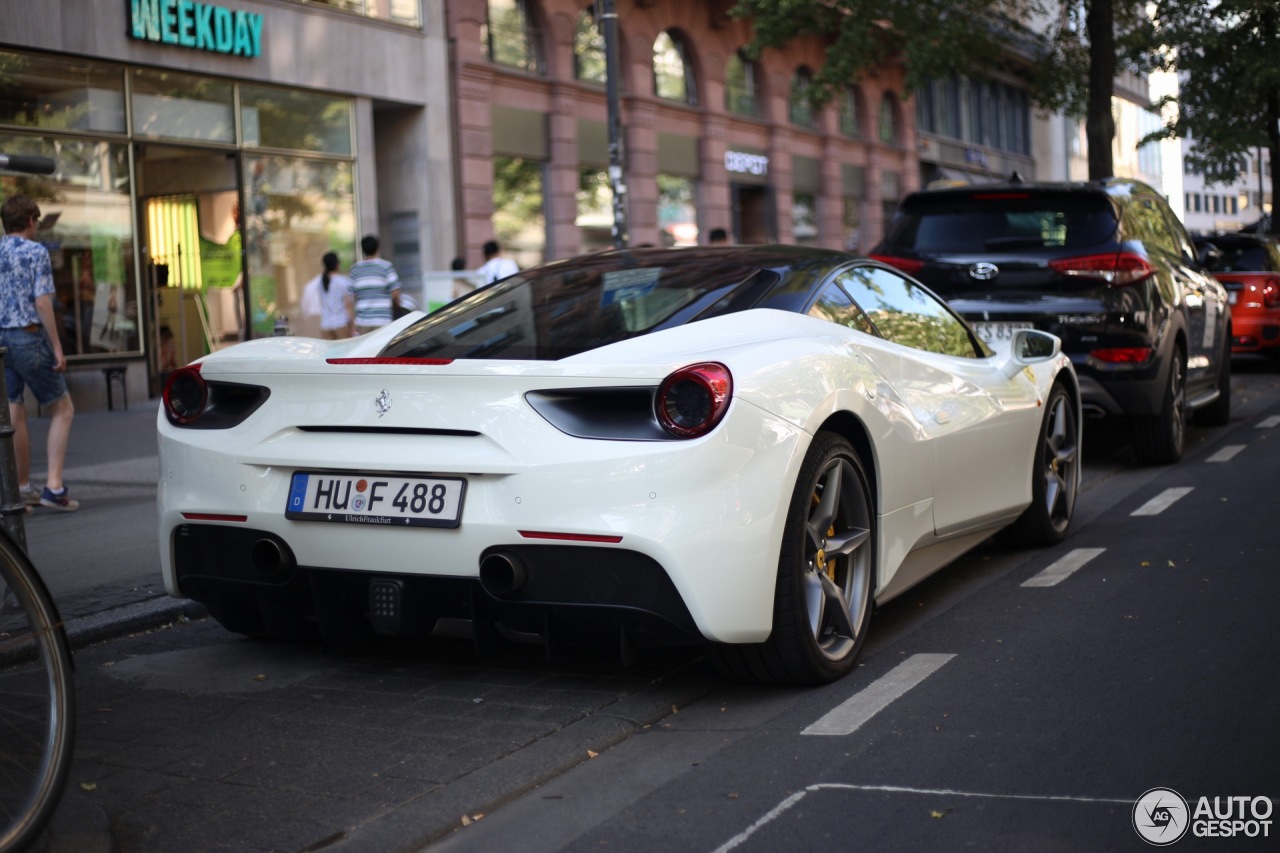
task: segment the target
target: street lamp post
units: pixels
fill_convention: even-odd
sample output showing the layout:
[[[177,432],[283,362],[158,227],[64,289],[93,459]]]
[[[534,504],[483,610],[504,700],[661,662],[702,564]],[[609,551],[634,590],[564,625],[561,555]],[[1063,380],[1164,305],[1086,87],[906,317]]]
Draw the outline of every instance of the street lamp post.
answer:
[[[614,0],[597,0],[597,20],[602,26],[605,46],[609,160],[608,171],[612,193],[612,208],[613,216],[612,231],[614,248],[626,248],[629,238],[627,222],[626,191],[619,100],[619,68],[617,38],[617,17],[614,6]]]

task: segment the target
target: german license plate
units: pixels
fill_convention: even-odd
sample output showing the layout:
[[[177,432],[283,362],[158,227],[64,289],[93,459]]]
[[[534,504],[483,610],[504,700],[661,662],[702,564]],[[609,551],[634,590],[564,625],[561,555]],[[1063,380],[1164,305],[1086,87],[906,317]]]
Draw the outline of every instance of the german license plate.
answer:
[[[457,528],[467,481],[461,478],[439,478],[317,472],[294,472],[292,478],[285,515],[288,519],[376,525]]]
[[[995,322],[980,321],[970,323],[977,334],[989,344],[1003,343],[1011,340],[1018,330],[1033,328],[1033,324],[1029,322],[999,321]]]

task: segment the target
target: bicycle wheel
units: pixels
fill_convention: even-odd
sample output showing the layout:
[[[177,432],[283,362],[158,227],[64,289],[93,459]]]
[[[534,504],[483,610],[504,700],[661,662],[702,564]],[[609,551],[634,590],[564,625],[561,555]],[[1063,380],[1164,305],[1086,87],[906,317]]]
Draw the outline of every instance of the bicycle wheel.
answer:
[[[0,587],[6,587],[17,600],[4,596],[9,605],[0,610],[0,853],[25,849],[36,839],[57,807],[70,766],[74,739],[74,688],[71,653],[57,610],[34,566],[8,537],[0,534]]]

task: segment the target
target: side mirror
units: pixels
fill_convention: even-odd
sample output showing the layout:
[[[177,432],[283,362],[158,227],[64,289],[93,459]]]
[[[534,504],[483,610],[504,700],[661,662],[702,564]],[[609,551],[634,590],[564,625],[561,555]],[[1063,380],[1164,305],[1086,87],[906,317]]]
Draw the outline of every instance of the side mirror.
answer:
[[[1056,336],[1046,332],[1032,329],[1024,329],[1016,332],[1010,344],[1004,369],[1007,376],[1012,377],[1029,365],[1053,359],[1061,353],[1061,340]]]

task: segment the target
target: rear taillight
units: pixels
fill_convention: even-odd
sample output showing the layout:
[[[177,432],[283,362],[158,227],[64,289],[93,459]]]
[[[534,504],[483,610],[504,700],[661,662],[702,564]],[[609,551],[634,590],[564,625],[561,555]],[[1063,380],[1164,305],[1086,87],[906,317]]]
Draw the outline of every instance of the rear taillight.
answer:
[[[208,387],[201,374],[200,365],[196,364],[178,369],[171,374],[164,388],[162,397],[164,408],[171,422],[180,425],[188,425],[194,422],[205,412],[208,401]]]
[[[720,422],[728,408],[732,393],[732,377],[726,365],[712,362],[687,366],[672,373],[662,382],[655,399],[655,414],[664,430],[678,438],[696,438],[707,434]]]
[[[1050,261],[1049,266],[1058,273],[1067,276],[1097,279],[1112,285],[1123,286],[1135,284],[1145,279],[1154,273],[1155,269],[1146,258],[1133,253],[1117,252],[1056,259]]]
[[[1268,308],[1273,308],[1280,307],[1280,278],[1274,277],[1268,277],[1264,282],[1261,288],[1261,293],[1264,305]]]
[[[1090,355],[1095,360],[1109,364],[1141,364],[1147,362],[1151,357],[1153,349],[1149,347],[1133,347],[1131,348],[1112,348],[1091,350]]]
[[[894,267],[909,274],[914,274],[920,271],[924,265],[924,261],[916,259],[912,259],[886,255],[878,255],[874,254],[869,256],[873,259]]]

